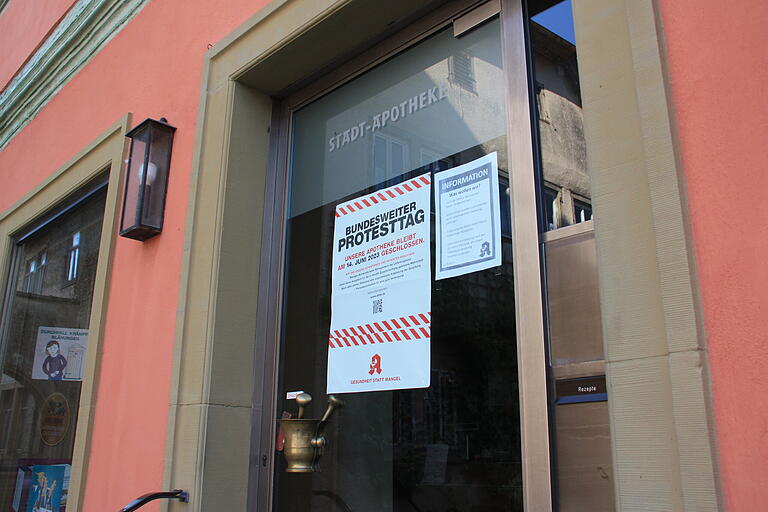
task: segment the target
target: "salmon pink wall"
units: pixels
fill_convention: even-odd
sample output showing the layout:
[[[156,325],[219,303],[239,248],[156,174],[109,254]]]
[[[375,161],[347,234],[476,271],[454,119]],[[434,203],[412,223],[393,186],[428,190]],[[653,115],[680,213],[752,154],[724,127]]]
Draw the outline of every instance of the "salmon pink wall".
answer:
[[[709,355],[721,477],[728,512],[752,512],[766,509],[768,501],[768,327],[768,125],[768,102],[765,97],[768,77],[768,2],[762,0],[658,0],[667,52],[671,94],[683,174],[685,179]]]
[[[48,34],[73,5],[76,0],[49,0],[41,1],[19,0],[10,0],[5,9],[0,15],[0,42],[2,42],[2,56],[0,60],[0,89],[4,88]]]
[[[204,52],[258,10],[267,0],[153,0],[45,106],[35,119],[22,130],[0,154],[0,211],[5,210],[129,111],[134,113],[133,126],[147,117],[166,117],[176,128],[163,234],[143,243],[122,238],[117,239],[108,300],[90,457],[87,463],[86,492],[81,506],[87,511],[117,510],[145,491],[161,490],[180,271],[201,79]],[[25,18],[6,19],[10,24],[22,23]],[[0,43],[9,44],[5,34],[0,33]],[[43,8],[43,2],[28,2]],[[12,0],[12,5],[24,0]]]

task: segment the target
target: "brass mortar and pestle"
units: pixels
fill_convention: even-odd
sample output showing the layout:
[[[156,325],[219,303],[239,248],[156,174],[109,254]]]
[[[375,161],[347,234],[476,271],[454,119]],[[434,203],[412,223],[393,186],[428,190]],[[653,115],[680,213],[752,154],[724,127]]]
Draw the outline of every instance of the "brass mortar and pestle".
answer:
[[[286,418],[278,420],[280,424],[284,438],[283,453],[287,463],[286,472],[298,473],[319,472],[319,460],[323,453],[326,442],[324,435],[324,429],[334,410],[343,407],[344,402],[334,395],[328,395],[328,406],[321,419],[304,419],[306,407],[312,402],[312,397],[307,393],[300,393],[295,400],[298,406],[298,413],[296,418]]]

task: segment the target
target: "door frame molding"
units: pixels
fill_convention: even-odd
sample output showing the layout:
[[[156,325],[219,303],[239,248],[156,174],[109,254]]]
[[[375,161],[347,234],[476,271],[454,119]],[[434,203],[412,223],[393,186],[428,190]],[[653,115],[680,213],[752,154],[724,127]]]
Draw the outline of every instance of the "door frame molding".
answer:
[[[548,363],[544,328],[542,246],[537,215],[536,172],[534,164],[534,137],[531,107],[533,100],[527,34],[527,14],[521,0],[502,0],[502,44],[504,64],[507,75],[507,126],[511,214],[513,238],[513,254],[516,312],[524,497],[526,510],[551,511],[553,506],[552,466],[548,396]]]
[[[320,95],[372,66],[483,2],[471,0],[452,0],[435,9],[433,0],[392,0],[385,4],[371,0],[274,0],[209,51],[204,63],[178,309],[164,479],[166,487],[189,489],[191,498],[184,510],[231,509],[269,510],[272,500],[270,483],[276,409],[273,383],[279,344],[275,343],[279,314],[276,290],[281,286],[282,247],[268,242],[283,229],[285,202],[275,191],[284,185],[286,152],[279,142],[286,139],[285,108],[303,94]],[[524,501],[528,510],[552,510],[545,349],[541,295],[541,272],[536,214],[524,14],[520,0],[502,0],[502,36],[506,46],[503,57],[507,74],[509,124],[508,137],[512,168],[521,170],[511,184],[513,201],[512,226],[517,241],[514,251],[516,302],[521,400],[524,470]],[[355,33],[344,23],[345,15],[364,25]],[[394,35],[389,21],[393,15],[403,30]],[[323,46],[308,46],[320,33]],[[169,510],[181,509],[176,503],[168,505]],[[388,14],[374,15],[383,8]]]

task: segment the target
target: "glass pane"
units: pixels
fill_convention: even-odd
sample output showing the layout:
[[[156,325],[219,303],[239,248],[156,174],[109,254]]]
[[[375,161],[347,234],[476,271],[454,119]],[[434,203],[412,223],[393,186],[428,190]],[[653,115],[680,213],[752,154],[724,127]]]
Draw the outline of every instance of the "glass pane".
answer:
[[[0,509],[21,511],[34,510],[63,510],[66,505],[81,384],[88,345],[88,329],[106,192],[101,191],[15,247],[14,260],[18,263],[10,270],[8,301],[4,306],[2,321],[0,395]]]
[[[135,136],[132,141],[130,157],[130,165],[128,169],[128,175],[126,179],[126,188],[123,209],[123,216],[121,220],[121,230],[127,229],[136,225],[139,220],[137,217],[139,212],[137,211],[139,198],[139,193],[144,175],[144,166],[143,164],[147,148],[146,139],[148,136],[148,130],[144,130]]]
[[[545,230],[553,230],[591,219],[591,185],[587,167],[586,148],[584,137],[582,108],[574,30],[570,0],[555,3],[548,1],[532,1],[529,9],[533,15],[531,19],[530,30],[534,53],[533,58],[536,83],[543,176],[545,194],[554,195],[546,201],[553,201],[553,205],[547,205],[547,213],[553,213],[546,221]],[[590,216],[582,215],[578,205],[590,209]]]
[[[297,113],[294,134],[294,151],[291,171],[294,185],[291,190],[290,213],[292,217],[329,203],[357,194],[388,179],[398,178],[392,162],[392,142],[403,144],[408,171],[421,168],[421,154],[433,155],[436,161],[470,149],[481,143],[489,145],[489,151],[499,151],[499,161],[506,162],[505,146],[496,143],[505,133],[504,86],[499,41],[482,36],[493,28],[481,27],[457,40],[446,32],[365,74],[343,88],[344,93],[329,94]],[[474,93],[451,81],[448,62],[451,56],[467,53],[468,48],[478,80],[475,86],[478,92]],[[381,180],[373,178],[373,167],[388,172]],[[489,27],[499,27],[494,21]]]
[[[547,242],[546,249],[547,284],[549,308],[549,332],[551,344],[551,363],[556,367],[593,361],[599,361],[604,359],[597,267],[597,258],[595,240],[592,232],[582,234]]]
[[[504,88],[498,20],[493,20],[457,39],[446,29],[297,112],[294,119],[283,324],[283,347],[280,398],[289,392],[307,391],[316,399],[305,416],[318,417],[323,413],[330,323],[332,245],[336,205],[431,172],[455,167],[491,153],[497,153],[502,215],[509,216]],[[508,219],[502,223],[503,265],[495,268],[431,282],[431,383],[428,388],[346,394],[347,405],[331,421],[327,430],[328,445],[317,473],[286,473],[283,455],[276,453],[277,511],[313,511],[522,510],[522,485],[511,236]],[[278,415],[296,414],[295,402],[283,400]],[[434,222],[431,218],[431,257],[434,270]]]
[[[153,127],[151,131],[152,138],[151,149],[148,161],[148,167],[146,181],[145,195],[143,203],[142,224],[160,229],[162,227],[165,198],[165,192],[167,184],[167,173],[158,171],[158,169],[168,169],[169,153],[171,145],[172,132]]]
[[[586,512],[601,511],[610,512],[615,510],[613,491],[613,475],[610,436],[610,423],[607,401],[568,404],[558,407],[557,430],[558,483],[561,512]]]

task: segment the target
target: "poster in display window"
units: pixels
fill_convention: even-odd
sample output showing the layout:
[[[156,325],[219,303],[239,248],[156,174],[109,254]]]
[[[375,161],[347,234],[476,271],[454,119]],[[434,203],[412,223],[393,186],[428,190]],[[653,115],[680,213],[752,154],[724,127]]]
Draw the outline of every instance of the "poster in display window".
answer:
[[[71,471],[71,459],[20,459],[18,462],[16,483],[10,510],[14,512],[66,512]]]
[[[436,246],[436,280],[454,277],[502,265],[500,204],[497,153],[493,152],[473,161],[435,174]]]
[[[332,267],[331,321],[328,345],[327,393],[347,393],[429,387],[430,381],[431,293],[430,228],[431,175],[427,173],[393,186],[338,204],[335,210]]]

